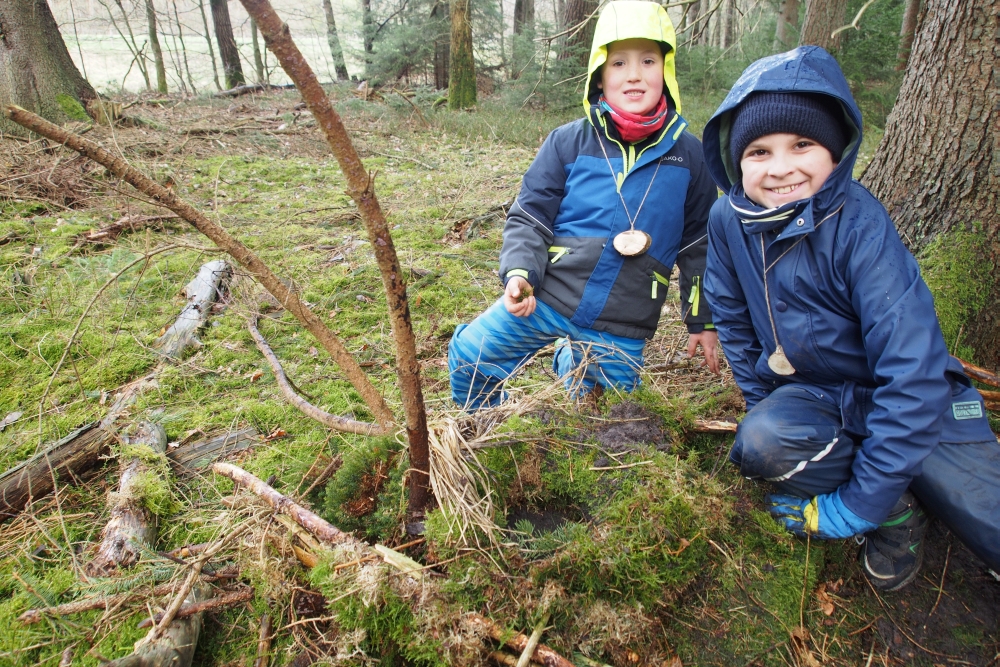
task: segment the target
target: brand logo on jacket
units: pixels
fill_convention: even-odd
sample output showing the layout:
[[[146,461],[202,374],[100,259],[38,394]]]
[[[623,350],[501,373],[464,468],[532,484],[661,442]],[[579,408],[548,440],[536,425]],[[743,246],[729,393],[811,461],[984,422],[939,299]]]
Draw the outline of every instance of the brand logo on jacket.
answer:
[[[982,405],[977,401],[963,402],[953,403],[952,407],[955,420],[979,419],[983,417]]]
[[[683,157],[679,156],[672,155],[668,155],[660,158],[660,162],[682,162],[684,161]]]

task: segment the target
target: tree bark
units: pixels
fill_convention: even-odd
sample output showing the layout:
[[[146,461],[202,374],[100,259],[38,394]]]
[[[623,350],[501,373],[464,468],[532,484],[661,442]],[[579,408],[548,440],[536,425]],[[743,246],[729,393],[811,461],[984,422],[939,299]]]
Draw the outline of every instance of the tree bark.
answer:
[[[139,425],[137,432],[126,441],[135,449],[135,456],[121,460],[121,472],[118,493],[113,496],[111,518],[102,531],[102,540],[95,557],[86,567],[88,576],[106,576],[116,569],[131,567],[140,559],[143,546],[153,547],[156,537],[156,517],[142,505],[142,486],[145,475],[156,475],[155,467],[150,464],[150,458],[161,457],[165,454],[167,441],[166,434],[161,426],[146,422]]]
[[[157,91],[164,94],[168,93],[165,64],[158,36],[156,15],[153,0],[146,0],[145,3],[149,40],[154,59],[155,71],[156,69]]]
[[[265,84],[265,70],[258,38],[258,31],[255,23],[252,19],[250,23],[252,41],[252,45],[254,61],[258,84]]]
[[[215,243],[255,277],[268,291],[312,333],[340,367],[379,421],[385,425],[393,424],[393,415],[380,394],[368,380],[362,369],[340,341],[292,290],[273,273],[251,250],[170,190],[153,181],[120,158],[80,136],[71,134],[37,116],[15,106],[9,105],[2,110],[8,119],[82,154],[104,166],[117,176],[150,197],[159,204],[175,212]],[[372,205],[368,197],[370,192],[359,193],[359,206],[364,217]],[[386,246],[386,242],[380,235],[372,246]],[[408,322],[409,312],[404,299],[402,309]],[[403,275],[398,267],[392,278]],[[313,76],[316,89],[323,90]],[[376,248],[376,258],[380,257],[380,248]],[[424,431],[426,434],[426,416],[424,415]],[[354,156],[363,172],[355,151]],[[383,233],[388,237],[387,225]],[[269,34],[262,28],[266,39]],[[418,392],[422,409],[422,396]]]
[[[343,51],[339,38],[334,14],[333,12],[331,0],[323,0],[323,4],[327,28],[327,37],[329,46],[335,69],[335,73],[338,80],[349,80],[350,77],[346,67]]]
[[[594,13],[598,6],[598,0],[566,0],[564,11],[561,23],[563,30],[574,29],[567,37],[562,49],[557,58],[561,60],[569,60],[586,69],[589,58],[589,52],[596,24],[596,17]]]
[[[1000,212],[1000,165],[997,161],[1000,148],[1000,87],[997,80],[997,64],[1000,60],[1000,44],[997,40],[1000,5],[989,0],[928,0],[924,19],[914,39],[912,53],[897,101],[889,117],[884,137],[861,180],[885,206],[907,244],[916,252],[936,235],[955,229],[969,229],[973,223],[981,225],[987,256],[980,259],[988,264],[993,281],[987,303],[965,327],[963,342],[973,348],[980,363],[996,365],[1000,359],[1000,259]]]
[[[231,273],[228,264],[222,260],[216,260],[203,265],[194,279],[189,282],[182,292],[188,303],[167,331],[153,344],[166,358],[179,359],[187,348],[202,346],[196,336],[199,329],[203,327],[223,285]]]
[[[921,0],[906,0],[902,25],[901,26],[896,69],[898,71],[904,71],[907,66],[918,22],[920,12]]]
[[[435,0],[431,13],[432,22],[435,27],[434,52],[434,71],[435,89],[440,90],[446,90],[449,84],[450,44],[450,14],[448,0]]]
[[[373,46],[375,33],[374,19],[371,4],[371,0],[361,0],[362,12],[363,47],[364,51],[365,69],[365,74],[366,78],[372,76],[370,71],[372,63]]]
[[[46,0],[3,0],[0,4],[0,105],[16,104],[32,111],[53,122],[63,123],[69,120],[82,120],[98,115],[92,108],[98,97],[95,91],[80,74],[69,54]],[[0,117],[0,132],[24,135],[24,129]]]
[[[470,0],[450,0],[450,13],[451,33],[448,96],[450,109],[457,110],[475,107],[477,100],[476,75],[473,48],[471,23],[469,14]]]
[[[788,50],[794,47],[798,33],[798,24],[799,0],[781,0],[777,20],[773,50],[778,51],[783,51]]]
[[[411,517],[422,516],[429,501],[429,455],[427,419],[420,380],[420,367],[417,356],[403,274],[386,220],[374,191],[372,179],[362,163],[338,115],[333,108],[328,97],[292,40],[287,26],[279,18],[266,0],[240,0],[258,23],[266,42],[298,89],[317,122],[322,129],[348,183],[348,192],[360,211],[379,267],[387,299],[396,352],[397,372],[405,417],[411,467],[409,478],[409,508]]]
[[[848,0],[808,0],[800,38],[799,45],[818,45],[831,52],[837,51],[840,44],[840,34],[832,37],[832,32],[844,25]]]
[[[213,77],[217,90],[221,91],[223,89],[218,76],[218,72],[211,35],[204,8],[204,0],[198,0],[198,6],[203,22],[210,60],[212,65]]]
[[[78,429],[36,455],[0,475],[0,523],[17,515],[32,501],[46,496],[53,491],[57,479],[65,483],[88,480],[103,462],[102,457],[109,453],[111,444],[116,441],[116,434],[110,427],[106,428],[100,423],[94,422]]]
[[[530,32],[534,30],[535,10],[535,4],[534,0],[515,0],[513,23],[513,34],[520,35],[526,31]]]
[[[131,654],[108,663],[106,667],[189,667],[192,662],[203,621],[203,611],[191,616],[174,621],[159,638],[153,641],[144,643]],[[185,600],[185,604],[195,604],[207,598],[211,590],[206,584],[198,583],[191,590]]]
[[[234,88],[245,83],[245,79],[242,69],[239,53],[233,33],[227,0],[210,0],[210,5],[220,56],[222,62],[227,89]]]

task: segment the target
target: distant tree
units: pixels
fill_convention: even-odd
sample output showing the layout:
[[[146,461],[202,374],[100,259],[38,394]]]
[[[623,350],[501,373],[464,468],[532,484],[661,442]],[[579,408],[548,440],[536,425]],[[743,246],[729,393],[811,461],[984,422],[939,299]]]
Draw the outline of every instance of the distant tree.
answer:
[[[222,86],[219,79],[217,65],[215,57],[214,50],[209,27],[204,7],[204,0],[198,0],[198,5],[202,19],[205,33],[205,38],[207,42],[208,50],[213,72],[213,78],[215,85],[218,90],[222,90]]]
[[[93,88],[81,75],[71,58],[46,0],[3,0],[0,4],[0,104],[16,104],[57,123],[73,120],[85,120],[94,114],[93,103],[99,98]],[[0,116],[0,132],[23,134],[23,129]]]
[[[906,69],[910,54],[914,37],[917,27],[920,12],[921,0],[906,0],[905,5],[903,21],[901,26],[896,69],[902,71]]]
[[[476,77],[470,16],[469,10],[470,0],[451,0],[450,7],[451,28],[450,61],[449,69],[450,73],[448,90],[449,108],[455,110],[474,107],[477,100]]]
[[[432,25],[439,26],[434,32],[434,48],[433,65],[435,88],[439,90],[443,90],[449,87],[450,41],[450,30],[443,30],[444,25],[450,27],[450,14],[448,0],[435,0],[431,11]]]
[[[349,75],[346,66],[342,47],[339,38],[335,18],[333,11],[331,0],[323,0],[323,4],[327,27],[327,37],[332,59],[334,64],[336,76],[338,80],[349,80]]]
[[[252,46],[254,65],[257,83],[262,84],[266,83],[266,73],[258,36],[258,30],[254,20],[250,18],[250,27]]]
[[[799,0],[781,0],[778,11],[773,49],[780,52],[793,48],[796,44],[798,33]]]
[[[915,252],[939,234],[981,226],[984,251],[978,261],[990,269],[992,284],[981,287],[990,292],[983,307],[965,324],[962,343],[973,348],[981,363],[996,365],[1000,359],[1000,196],[1000,88],[997,84],[998,47],[995,40],[1000,28],[1000,5],[993,0],[927,0],[926,13],[913,41],[912,52],[897,101],[890,115],[883,139],[861,180],[887,208],[904,240]]]
[[[831,52],[836,51],[840,43],[840,34],[832,36],[833,31],[844,25],[848,0],[807,0],[805,16],[802,27],[799,43],[801,45],[818,45]]]
[[[362,21],[363,43],[365,62],[365,76],[370,78],[371,74],[372,56],[374,49],[375,26],[371,0],[361,0],[362,12]]]
[[[532,32],[534,27],[535,15],[535,0],[515,0],[513,23],[513,33],[516,35],[522,35],[525,31]]]
[[[168,89],[167,86],[166,73],[164,59],[158,36],[157,25],[156,11],[152,0],[145,0],[145,6],[147,21],[149,41],[153,55],[156,73],[157,91],[161,93],[167,93]]]
[[[561,23],[562,28],[569,31],[558,59],[563,60],[568,60],[582,67],[586,68],[589,58],[589,51],[596,24],[596,10],[599,4],[598,0],[566,0]]]
[[[219,48],[219,54],[222,61],[224,74],[227,88],[231,89],[244,84],[245,78],[243,73],[238,49],[235,40],[228,8],[227,0],[210,0],[210,5],[216,37]]]

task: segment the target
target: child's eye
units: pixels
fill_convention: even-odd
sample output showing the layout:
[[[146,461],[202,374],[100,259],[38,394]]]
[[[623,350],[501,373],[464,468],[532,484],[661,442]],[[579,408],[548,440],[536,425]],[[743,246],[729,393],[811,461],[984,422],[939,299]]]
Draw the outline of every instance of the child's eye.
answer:
[[[655,64],[655,60],[651,58],[647,58],[642,62],[646,65],[653,65]]]
[[[801,140],[795,144],[795,147],[801,149],[810,147],[816,145],[814,141],[808,140]]]
[[[758,157],[767,155],[767,150],[760,148],[753,149],[747,150],[744,154],[744,158],[754,157]]]

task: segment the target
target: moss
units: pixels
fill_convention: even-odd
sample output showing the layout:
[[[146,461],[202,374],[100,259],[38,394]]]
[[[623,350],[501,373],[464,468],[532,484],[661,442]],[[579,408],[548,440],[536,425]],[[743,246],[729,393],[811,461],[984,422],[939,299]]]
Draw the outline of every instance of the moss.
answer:
[[[67,117],[71,120],[85,122],[90,120],[90,117],[80,102],[76,98],[64,93],[56,95],[56,101],[59,106]]]
[[[326,488],[324,517],[344,531],[356,531],[366,538],[376,541],[387,541],[401,525],[405,500],[402,483],[405,470],[405,457],[400,457],[401,445],[394,440],[387,438],[365,440],[342,452],[343,463]]]
[[[956,230],[936,236],[923,250],[918,257],[923,277],[934,297],[935,307],[944,337],[950,351],[963,359],[976,359],[975,351],[962,343],[962,332],[967,322],[974,318],[985,304],[991,291],[989,263],[980,260],[988,250],[986,237],[981,228],[977,226],[970,230]]]

